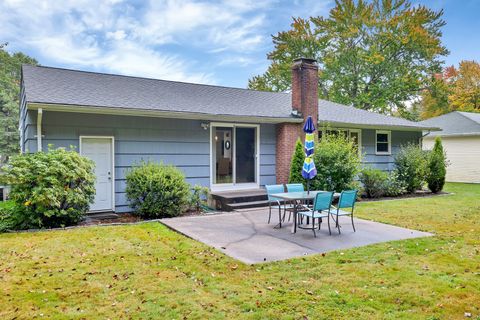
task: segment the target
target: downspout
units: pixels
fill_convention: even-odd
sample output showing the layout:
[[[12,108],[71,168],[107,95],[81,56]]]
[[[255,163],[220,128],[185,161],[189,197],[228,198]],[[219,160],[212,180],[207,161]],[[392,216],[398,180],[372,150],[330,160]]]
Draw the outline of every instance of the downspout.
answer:
[[[422,135],[422,137],[420,139],[419,144],[422,149],[423,149],[423,138],[427,136],[431,133],[431,130],[429,130],[426,134]]]
[[[41,152],[42,150],[42,123],[43,109],[41,108],[38,109],[37,118],[37,152]]]

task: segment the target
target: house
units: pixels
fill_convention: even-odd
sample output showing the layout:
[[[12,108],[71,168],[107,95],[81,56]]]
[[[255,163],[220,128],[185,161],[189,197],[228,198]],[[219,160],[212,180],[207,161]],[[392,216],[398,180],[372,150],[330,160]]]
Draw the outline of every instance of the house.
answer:
[[[262,185],[287,182],[291,157],[297,137],[302,137],[302,125],[307,115],[319,120],[319,127],[344,132],[357,142],[365,156],[365,163],[386,170],[392,169],[393,157],[401,144],[421,139],[423,131],[432,128],[405,120],[360,110],[350,107],[318,100],[318,68],[315,61],[310,59],[296,59],[292,67],[292,93],[279,93],[124,76],[26,65],[22,69],[20,122],[21,152],[34,152],[47,149],[47,144],[62,147],[74,146],[82,154],[94,160],[96,164],[96,197],[91,211],[113,210],[117,212],[130,211],[125,196],[125,171],[143,159],[172,164],[183,170],[189,183],[207,186],[213,191],[257,188]]]
[[[446,180],[452,182],[461,182],[480,183],[480,113],[474,113],[454,111],[449,113],[420,122],[426,126],[433,126],[442,128],[442,132],[432,132],[426,135],[423,139],[423,147],[430,150],[433,146],[435,137],[440,136],[450,164],[447,168]]]

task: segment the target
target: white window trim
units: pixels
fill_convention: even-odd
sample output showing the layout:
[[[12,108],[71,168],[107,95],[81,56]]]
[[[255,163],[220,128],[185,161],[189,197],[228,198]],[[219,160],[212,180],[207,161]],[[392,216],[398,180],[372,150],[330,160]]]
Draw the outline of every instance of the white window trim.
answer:
[[[387,130],[376,130],[375,135],[375,154],[378,155],[391,155],[391,131]],[[379,152],[377,148],[378,139],[377,138],[378,134],[387,134],[388,147],[388,151],[386,152]]]
[[[112,183],[112,207],[111,209],[114,213],[116,208],[115,203],[115,153],[114,148],[115,144],[115,140],[114,136],[106,136],[86,135],[83,135],[79,136],[79,154],[82,155],[82,140],[87,139],[93,139],[97,138],[102,139],[111,139],[111,147],[112,145],[111,151],[112,159],[111,163],[112,167],[111,175]]]
[[[236,190],[258,188],[260,187],[260,124],[237,123],[211,122],[209,127],[210,127],[210,169],[210,191],[221,191]],[[252,183],[228,183],[218,184],[214,183],[213,170],[213,127],[231,127],[233,130],[233,135],[232,139],[235,139],[235,127],[245,127],[256,128],[256,156],[255,154],[256,162],[256,182]],[[233,150],[232,158],[235,158],[236,154],[236,143],[233,143]],[[237,180],[236,179],[236,169],[234,164],[233,169],[233,181]]]
[[[339,131],[346,132],[347,134],[348,139],[350,139],[350,134],[351,132],[355,132],[358,133],[358,148],[359,156],[362,157],[363,146],[362,145],[362,129],[354,128],[356,129],[350,128],[340,128],[334,127],[336,128],[330,128],[326,129],[324,128],[320,130],[318,130],[322,132],[322,136],[326,134],[326,131]]]

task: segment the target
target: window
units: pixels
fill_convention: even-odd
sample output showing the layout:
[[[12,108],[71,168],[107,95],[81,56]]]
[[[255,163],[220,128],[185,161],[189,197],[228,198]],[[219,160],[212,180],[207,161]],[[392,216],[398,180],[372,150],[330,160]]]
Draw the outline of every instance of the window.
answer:
[[[330,135],[342,135],[346,137],[351,141],[352,141],[354,145],[358,150],[360,155],[361,155],[361,145],[362,147],[361,138],[361,129],[345,129],[341,128],[343,129],[337,129],[319,130],[318,134],[319,136],[319,141],[321,140],[323,135],[325,134]]]
[[[391,132],[389,131],[383,131],[377,130],[376,133],[376,154],[378,154],[383,155],[381,154],[387,155],[391,154]]]

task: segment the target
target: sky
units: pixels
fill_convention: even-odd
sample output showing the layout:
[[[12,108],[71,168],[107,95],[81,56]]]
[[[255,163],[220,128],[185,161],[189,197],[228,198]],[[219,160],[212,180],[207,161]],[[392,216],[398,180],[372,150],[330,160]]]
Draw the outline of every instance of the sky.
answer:
[[[271,35],[288,29],[293,17],[326,16],[334,4],[332,0],[222,0],[216,1],[198,0],[68,0],[62,1],[0,0],[0,43],[8,42],[7,50],[11,52],[21,51],[37,59],[41,65],[66,68],[137,76],[244,88],[252,76],[263,73],[269,65],[266,55],[273,49]],[[480,60],[480,0],[413,0],[413,4],[423,4],[435,10],[444,10],[444,19],[448,23],[443,29],[443,43],[451,52],[445,60],[447,65],[457,64],[462,60]]]

